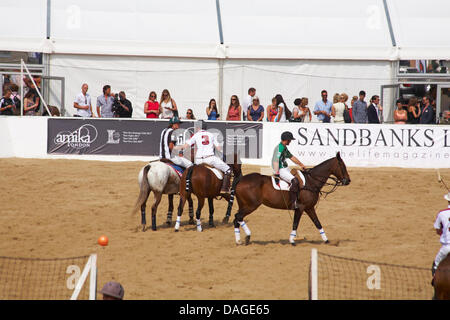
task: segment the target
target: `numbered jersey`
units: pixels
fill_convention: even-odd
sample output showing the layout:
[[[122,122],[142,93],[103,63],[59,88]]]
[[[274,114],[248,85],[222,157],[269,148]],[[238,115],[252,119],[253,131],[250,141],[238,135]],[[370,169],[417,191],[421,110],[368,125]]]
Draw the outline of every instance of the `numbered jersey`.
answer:
[[[191,137],[187,142],[191,146],[195,144],[197,149],[195,158],[202,158],[214,155],[214,147],[218,147],[217,140],[213,134],[203,130],[200,130]]]
[[[449,208],[440,212],[439,213],[434,224],[434,228],[440,230],[438,229],[442,229],[442,234],[440,240],[441,244],[446,245],[450,245],[450,206]]]

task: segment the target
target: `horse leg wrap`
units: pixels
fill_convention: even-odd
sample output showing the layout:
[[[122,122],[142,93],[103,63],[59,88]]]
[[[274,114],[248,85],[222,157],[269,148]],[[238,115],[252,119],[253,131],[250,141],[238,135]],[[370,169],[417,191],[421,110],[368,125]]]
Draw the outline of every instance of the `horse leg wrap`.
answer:
[[[145,210],[141,210],[141,221],[142,225],[146,225],[146,214]]]
[[[245,222],[246,221],[243,221],[239,222],[239,223],[241,227],[242,227],[248,237],[249,236],[251,235],[251,231],[250,230]]]
[[[201,219],[197,219],[197,230],[198,232],[202,232]]]
[[[168,211],[167,216],[167,221],[172,221],[172,217],[173,213],[172,211]]]
[[[179,230],[181,221],[181,216],[177,216],[176,222],[175,225],[175,230]]]
[[[297,235],[297,231],[296,230],[292,230],[291,234],[290,232],[289,242],[291,243],[295,243],[295,239]]]
[[[192,218],[193,218],[194,214],[193,207],[189,207],[189,217]]]
[[[240,229],[238,228],[233,229],[235,230],[235,235],[236,243],[239,244],[240,244]]]
[[[324,242],[328,241],[328,239],[323,229],[323,228],[319,230],[319,232]]]
[[[152,230],[156,230],[156,215],[152,215]]]

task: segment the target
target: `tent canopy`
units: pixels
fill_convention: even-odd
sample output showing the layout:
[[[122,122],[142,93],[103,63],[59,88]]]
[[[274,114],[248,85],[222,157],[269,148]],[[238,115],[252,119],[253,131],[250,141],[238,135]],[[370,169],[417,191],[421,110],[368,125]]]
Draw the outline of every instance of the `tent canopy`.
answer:
[[[220,44],[220,31],[216,0],[179,1],[175,0],[129,0],[125,3],[121,0],[71,0],[51,1],[48,9],[46,0],[5,0],[0,3],[1,12],[18,13],[3,15],[3,26],[0,32],[0,50],[17,51],[36,51],[50,53],[65,53],[220,58],[298,59],[357,59],[380,60],[413,59],[448,59],[450,55],[450,38],[442,36],[450,27],[450,2],[446,0],[386,0],[387,9],[383,0],[349,0],[338,2],[334,0],[301,1],[289,0],[219,0],[224,43]],[[392,37],[390,33],[386,8],[392,22]]]

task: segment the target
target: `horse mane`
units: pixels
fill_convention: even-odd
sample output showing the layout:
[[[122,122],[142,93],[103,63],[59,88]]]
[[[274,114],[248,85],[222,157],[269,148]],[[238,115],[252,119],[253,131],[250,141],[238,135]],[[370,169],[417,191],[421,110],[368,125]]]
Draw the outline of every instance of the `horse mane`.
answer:
[[[318,165],[317,165],[312,168],[311,167],[311,171],[316,171],[329,164],[329,162],[330,162],[337,158],[335,157],[328,159],[324,161]]]

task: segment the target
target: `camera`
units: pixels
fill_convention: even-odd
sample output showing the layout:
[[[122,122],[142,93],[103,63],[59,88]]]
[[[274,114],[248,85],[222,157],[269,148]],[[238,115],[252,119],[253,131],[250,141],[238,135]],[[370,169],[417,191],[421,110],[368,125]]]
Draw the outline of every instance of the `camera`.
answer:
[[[114,95],[114,100],[112,108],[112,111],[115,113],[119,113],[122,107],[121,107],[120,103],[122,102],[122,98],[117,94]]]

